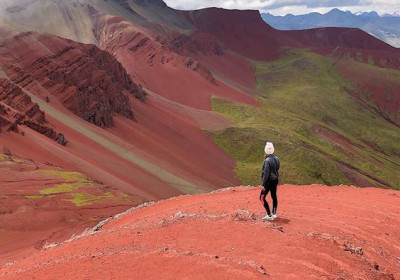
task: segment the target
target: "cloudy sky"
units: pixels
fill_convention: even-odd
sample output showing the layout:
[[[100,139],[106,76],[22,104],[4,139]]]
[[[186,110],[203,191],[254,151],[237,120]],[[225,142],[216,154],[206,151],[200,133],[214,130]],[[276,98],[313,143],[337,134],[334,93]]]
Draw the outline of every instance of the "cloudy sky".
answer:
[[[210,7],[220,7],[230,9],[254,9],[259,10],[262,12],[269,12],[275,15],[285,15],[289,13],[294,14],[303,14],[313,12],[325,13],[334,8],[338,8],[345,11],[358,12],[375,11],[382,15],[383,14],[388,13],[392,14],[396,12],[400,11],[400,0],[164,0],[169,6],[178,9],[189,10]]]

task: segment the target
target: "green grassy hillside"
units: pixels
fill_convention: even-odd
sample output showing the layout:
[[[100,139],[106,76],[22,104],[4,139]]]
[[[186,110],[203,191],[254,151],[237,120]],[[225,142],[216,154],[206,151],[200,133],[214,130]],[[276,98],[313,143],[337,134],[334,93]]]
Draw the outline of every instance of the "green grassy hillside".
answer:
[[[357,87],[348,79],[339,75],[333,59],[307,52],[296,51],[276,61],[270,62],[254,62],[256,69],[257,90],[263,94],[258,99],[262,107],[256,108],[218,98],[212,98],[213,110],[222,114],[235,122],[232,126],[213,134],[215,141],[237,160],[236,173],[244,184],[256,185],[260,183],[260,169],[262,164],[263,150],[266,141],[274,142],[276,153],[281,159],[282,163],[281,181],[285,183],[300,184],[320,183],[330,185],[358,183],[360,185],[372,185],[400,189],[400,145],[398,141],[400,129],[363,106],[349,95],[348,91],[358,91]],[[350,58],[348,63],[355,63]],[[383,71],[377,67],[375,71]]]

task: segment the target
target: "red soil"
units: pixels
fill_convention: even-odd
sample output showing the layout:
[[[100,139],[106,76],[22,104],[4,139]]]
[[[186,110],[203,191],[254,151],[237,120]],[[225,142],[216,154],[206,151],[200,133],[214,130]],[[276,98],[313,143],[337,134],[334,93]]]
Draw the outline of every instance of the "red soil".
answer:
[[[123,196],[121,192],[108,186],[93,182],[89,184],[83,183],[62,177],[64,170],[48,164],[37,164],[32,161],[12,156],[6,157],[2,156],[0,163],[0,246],[1,250],[0,257],[2,265],[7,261],[42,247],[47,242],[53,242],[65,240],[74,233],[78,233],[87,227],[93,226],[100,220],[125,210],[143,201],[143,199],[133,196]],[[77,206],[71,202],[73,192],[78,192],[85,195],[92,195],[100,199],[95,201],[89,205]],[[40,191],[65,184],[69,185],[79,183],[75,191],[63,193],[55,193],[41,196]],[[100,198],[108,193],[112,197]]]
[[[138,114],[138,122],[136,123],[123,121],[122,117],[116,120],[115,127],[107,129],[113,134],[128,142],[133,143],[133,150],[137,153],[142,155],[150,161],[155,163],[164,169],[189,179],[210,190],[215,189],[211,182],[216,182],[217,185],[226,187],[240,183],[232,173],[236,161],[228,155],[213,141],[212,137],[199,128],[199,123],[182,113],[182,108],[173,104],[164,102],[156,97],[158,96],[150,92],[149,102],[145,104],[137,103],[132,103],[132,106]],[[200,116],[200,122],[207,122],[209,119],[212,127],[219,118]],[[192,115],[196,110],[186,107],[188,114]],[[207,180],[204,179],[206,173]]]
[[[183,196],[134,208],[96,228],[61,244],[8,264],[0,270],[3,279],[25,279],[33,277],[43,279],[126,279],[134,276],[139,279],[283,279],[398,279],[400,275],[400,193],[396,191],[371,188],[311,186],[293,186],[285,185],[279,187],[279,216],[274,222],[261,222],[264,211],[258,199],[260,188],[243,187],[231,188],[213,193],[193,196]]]

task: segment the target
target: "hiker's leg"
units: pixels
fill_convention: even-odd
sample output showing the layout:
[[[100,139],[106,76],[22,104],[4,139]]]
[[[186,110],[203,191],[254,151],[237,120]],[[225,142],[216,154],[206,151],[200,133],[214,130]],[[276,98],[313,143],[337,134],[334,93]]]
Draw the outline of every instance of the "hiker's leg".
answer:
[[[262,190],[260,194],[260,200],[266,210],[268,215],[271,215],[271,213],[267,200],[266,202],[266,197],[269,191],[269,188],[266,188]]]
[[[270,183],[271,195],[273,202],[273,206],[272,213],[276,215],[278,203],[277,194],[277,190],[278,180],[275,181],[273,181]]]

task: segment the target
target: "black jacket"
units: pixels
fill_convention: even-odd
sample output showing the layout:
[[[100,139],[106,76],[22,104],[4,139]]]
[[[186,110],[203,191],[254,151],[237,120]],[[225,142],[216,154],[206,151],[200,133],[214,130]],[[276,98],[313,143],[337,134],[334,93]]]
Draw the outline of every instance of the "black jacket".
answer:
[[[278,180],[279,176],[279,170],[280,164],[279,159],[276,155],[271,155],[265,159],[262,169],[261,177],[262,181],[262,185],[265,187],[267,185],[268,181]]]

